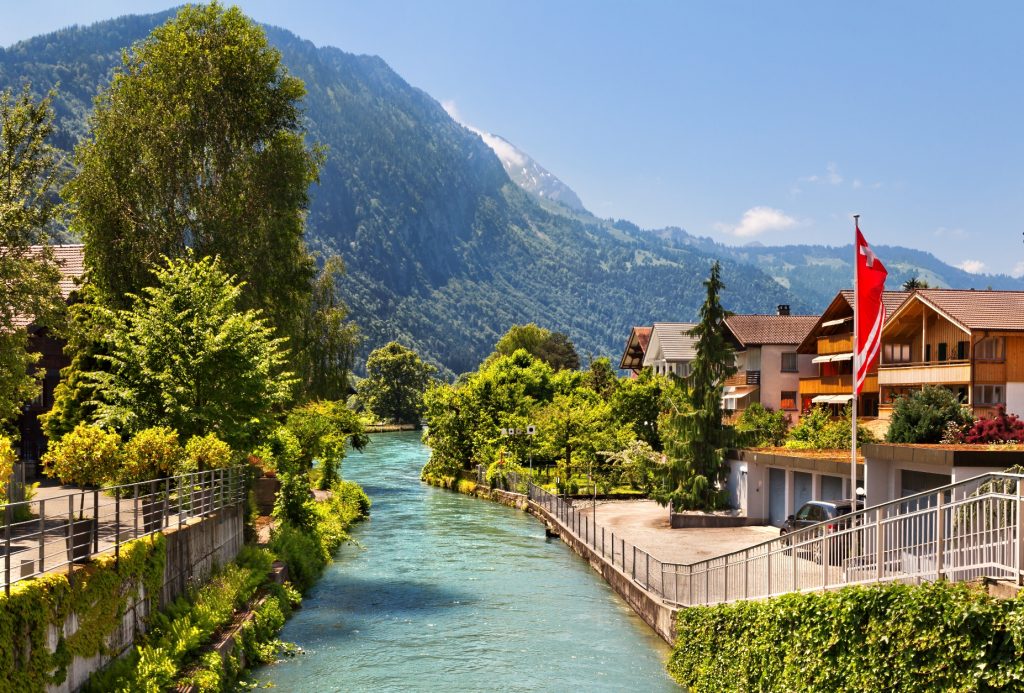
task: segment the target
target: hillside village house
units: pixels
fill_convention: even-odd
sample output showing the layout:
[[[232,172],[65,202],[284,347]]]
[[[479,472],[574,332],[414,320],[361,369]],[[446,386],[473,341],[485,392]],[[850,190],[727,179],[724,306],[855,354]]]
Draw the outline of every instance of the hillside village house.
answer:
[[[798,354],[811,356],[812,363],[818,367],[818,373],[809,377],[802,377],[799,382],[798,394],[800,411],[805,412],[818,405],[830,406],[837,413],[852,400],[852,375],[853,290],[842,290],[833,300],[807,334],[797,349]],[[879,416],[879,387],[876,367],[869,372],[858,400],[858,415],[868,417]],[[887,316],[892,316],[894,312],[908,296],[910,292],[900,291],[887,291],[882,294]]]
[[[883,330],[878,379],[881,401],[879,409],[880,416],[889,417],[895,398],[928,385],[944,386],[957,393],[961,400],[970,406],[975,417],[989,416],[998,405],[1005,405],[1008,411],[1024,415],[1024,292],[939,289],[922,289],[913,292],[891,316]]]
[[[790,315],[788,305],[780,305],[776,315],[732,315],[725,320],[726,335],[736,351],[737,373],[726,380],[723,395],[723,409],[730,413],[739,413],[754,401],[770,409],[789,413],[794,420],[799,414],[798,390],[800,378],[812,376],[817,370],[811,355],[797,354],[797,347],[817,321],[819,316]]]
[[[49,329],[33,324],[31,316],[25,316],[20,324],[29,330],[29,350],[41,354],[36,366],[41,375],[42,389],[37,397],[23,406],[21,415],[15,423],[20,436],[19,459],[31,466],[37,463],[45,449],[46,441],[38,418],[53,406],[53,394],[60,377],[60,370],[70,363],[63,351],[64,342],[52,334]],[[53,256],[61,271],[60,292],[65,301],[70,300],[84,272],[84,245],[52,245]],[[42,247],[33,247],[33,252],[42,252]]]
[[[665,375],[671,374],[681,377],[689,377],[692,362],[696,355],[696,339],[688,334],[697,325],[693,323],[654,323],[652,328],[649,343],[643,361],[643,367],[650,367],[656,374]]]
[[[648,326],[634,326],[631,331],[626,343],[619,365],[619,369],[630,371],[631,377],[637,377],[644,367],[644,361],[650,340],[651,334],[653,328]]]

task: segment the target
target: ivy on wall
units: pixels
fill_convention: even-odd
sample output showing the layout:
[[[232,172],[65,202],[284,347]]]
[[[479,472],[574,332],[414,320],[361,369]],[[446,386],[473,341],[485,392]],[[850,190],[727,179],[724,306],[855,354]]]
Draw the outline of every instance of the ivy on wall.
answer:
[[[959,583],[936,582],[918,586],[896,584],[874,587],[854,587],[832,592],[787,595],[764,601],[682,609],[677,616],[678,637],[667,667],[676,681],[694,691],[883,690],[924,690],[967,691],[996,689],[1018,690],[1024,683],[1024,597],[1002,600],[990,596],[980,587]]]
[[[5,673],[0,679],[0,692],[44,691],[48,685],[63,683],[68,666],[74,658],[117,654],[109,650],[108,638],[120,624],[131,602],[143,587],[151,609],[155,606],[162,584],[166,554],[163,534],[122,544],[119,563],[111,556],[96,557],[87,567],[76,570],[71,581],[66,574],[52,574],[14,584],[9,595],[0,595],[0,671]],[[63,625],[72,613],[77,617],[78,630],[70,636],[65,635]],[[50,650],[49,633],[52,626],[59,633],[56,647]]]

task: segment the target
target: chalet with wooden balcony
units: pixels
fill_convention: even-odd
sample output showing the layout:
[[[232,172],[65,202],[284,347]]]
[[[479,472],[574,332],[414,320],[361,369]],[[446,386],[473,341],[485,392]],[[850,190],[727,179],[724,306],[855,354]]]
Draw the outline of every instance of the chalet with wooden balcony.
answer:
[[[811,362],[812,356],[797,354],[797,347],[802,343],[808,332],[817,322],[818,316],[791,315],[787,305],[780,305],[776,315],[732,315],[725,320],[726,336],[736,351],[737,373],[726,381],[723,396],[723,409],[727,412],[741,411],[751,403],[757,402],[770,409],[798,414],[798,387],[801,376],[809,377],[818,370]]]
[[[644,361],[651,337],[653,327],[634,326],[631,331],[620,360],[619,369],[630,371],[632,376],[636,377],[644,367]]]
[[[975,416],[987,416],[999,405],[1005,405],[1008,411],[1024,414],[1024,292],[939,289],[921,289],[914,292],[890,317],[883,330],[878,379],[881,400],[880,416],[889,416],[895,398],[927,385],[943,386],[957,393],[961,400],[971,407]]]
[[[691,370],[691,365],[696,355],[696,339],[688,334],[696,325],[692,323],[655,323],[651,329],[650,339],[642,363],[643,367],[650,367],[655,373],[663,375],[674,375],[680,377],[689,377]]]
[[[16,326],[25,328],[29,335],[29,350],[41,354],[34,368],[40,377],[42,387],[38,396],[33,400],[24,404],[16,425],[20,438],[19,453],[20,461],[33,463],[38,461],[45,450],[46,443],[39,420],[40,416],[52,407],[55,388],[59,381],[61,369],[69,364],[69,360],[63,353],[64,341],[52,334],[50,330],[35,323],[32,316],[19,316],[16,320]],[[70,300],[84,272],[84,246],[76,244],[51,246],[53,258],[61,273],[59,284],[60,293],[66,301]],[[42,246],[32,246],[32,253],[42,253]]]
[[[854,291],[842,290],[833,300],[808,333],[796,350],[799,354],[811,356],[811,362],[817,369],[817,375],[800,378],[798,389],[800,411],[805,412],[818,405],[830,406],[838,412],[852,400],[853,316]],[[868,417],[879,415],[879,390],[877,368],[868,373],[858,401],[858,414]],[[892,315],[911,293],[903,291],[885,291],[883,295],[883,301],[888,317]]]

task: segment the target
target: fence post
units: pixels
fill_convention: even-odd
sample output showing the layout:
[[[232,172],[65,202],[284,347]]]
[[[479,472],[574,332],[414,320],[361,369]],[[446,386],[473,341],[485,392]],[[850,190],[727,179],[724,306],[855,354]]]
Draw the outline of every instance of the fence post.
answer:
[[[830,563],[830,551],[831,545],[827,540],[827,529],[822,534],[820,555],[822,563],[822,589],[826,589],[828,582],[828,570]]]
[[[944,505],[943,501],[944,493],[942,490],[937,493],[936,514],[936,580],[941,580],[944,570]]]
[[[632,547],[633,552],[632,569],[631,574],[632,572],[632,578],[635,582],[636,578],[636,558],[637,548],[634,544]]]
[[[744,599],[749,599],[749,594],[748,586],[749,578],[749,568],[750,564],[749,559],[749,549],[744,550],[743,589],[743,593]]]
[[[880,582],[884,575],[884,530],[883,525],[882,508],[878,508],[875,513],[876,517],[876,580]]]
[[[1018,477],[1017,482],[1016,515],[1016,536],[1017,584],[1020,585],[1024,584],[1024,521],[1022,521],[1022,512],[1024,512],[1024,483],[1024,479]]]
[[[68,546],[70,557],[68,561],[68,573],[71,575],[74,556],[74,546],[75,542],[74,535],[74,493],[68,496],[68,521],[67,528]]]
[[[723,603],[729,603],[729,559],[728,554],[725,559],[724,574],[724,584]]]
[[[39,565],[37,573],[42,574],[45,569],[44,563],[45,561],[45,499],[40,499],[39,504]]]
[[[115,494],[115,566],[119,565],[120,545],[120,524],[121,520],[120,515],[120,494]]]
[[[797,592],[797,585],[798,563],[797,555],[798,551],[795,545],[792,545],[792,550],[791,554],[792,560],[792,591]]]
[[[11,504],[6,504],[5,509],[4,542],[5,546],[4,557],[5,585],[5,594],[10,596],[11,574],[11,526],[13,518]]]
[[[93,534],[93,553],[99,553],[99,512],[98,508],[99,504],[99,490],[94,488],[93,495],[93,515],[95,522],[95,531]]]

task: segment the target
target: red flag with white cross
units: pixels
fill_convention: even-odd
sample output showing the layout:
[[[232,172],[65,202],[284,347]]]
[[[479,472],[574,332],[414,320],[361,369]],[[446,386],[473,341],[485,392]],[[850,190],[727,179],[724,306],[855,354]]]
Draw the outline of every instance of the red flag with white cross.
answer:
[[[881,334],[886,315],[882,298],[887,271],[865,240],[857,222],[856,227],[857,262],[856,273],[855,300],[856,342],[854,346],[856,354],[855,394],[859,395],[868,372],[877,360],[881,342]]]

